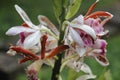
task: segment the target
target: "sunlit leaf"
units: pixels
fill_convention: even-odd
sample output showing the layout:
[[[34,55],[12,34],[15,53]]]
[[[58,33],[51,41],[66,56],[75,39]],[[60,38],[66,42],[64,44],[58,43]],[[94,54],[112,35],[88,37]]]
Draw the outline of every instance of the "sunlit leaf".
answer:
[[[81,4],[82,0],[70,0],[70,4],[68,9],[67,12],[68,10],[66,17],[66,19],[69,19],[75,15],[79,9],[79,8]]]
[[[110,70],[106,71],[108,72],[105,72],[104,77],[105,75],[105,80],[112,80],[112,75]]]
[[[112,76],[110,70],[108,70],[105,68],[101,74],[98,79],[95,80],[112,80]]]

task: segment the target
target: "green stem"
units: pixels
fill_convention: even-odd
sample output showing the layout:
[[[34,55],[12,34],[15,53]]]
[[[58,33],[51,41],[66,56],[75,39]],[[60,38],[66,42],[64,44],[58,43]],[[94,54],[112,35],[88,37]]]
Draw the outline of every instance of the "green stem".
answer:
[[[62,52],[57,55],[58,58],[55,62],[54,67],[52,71],[52,75],[51,80],[59,80],[60,71],[63,55],[64,57],[64,52]],[[60,17],[59,16],[60,21],[59,25],[60,27],[60,31],[59,29],[60,33],[58,42],[58,46],[59,45],[63,44],[63,40],[65,31],[65,29],[63,25],[63,23],[65,20],[65,10],[66,9],[62,8],[62,13]]]
[[[56,56],[59,58],[55,61],[54,68],[53,68],[51,80],[58,80],[60,72],[61,65],[62,59],[62,58],[64,55],[63,56],[64,52],[62,52]],[[58,45],[64,44],[62,43],[63,37],[63,33],[65,32],[60,32],[60,38],[58,42]]]

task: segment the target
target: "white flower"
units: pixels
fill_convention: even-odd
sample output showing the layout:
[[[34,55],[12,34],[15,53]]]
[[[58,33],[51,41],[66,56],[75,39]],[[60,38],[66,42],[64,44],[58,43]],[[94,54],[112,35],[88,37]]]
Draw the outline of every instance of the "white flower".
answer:
[[[43,33],[42,34],[41,30],[45,30],[49,32],[50,34],[50,30],[44,26],[42,25],[37,26],[33,24],[27,15],[24,11],[25,10],[21,9],[18,5],[15,5],[15,7],[17,11],[22,18],[26,25],[18,26],[13,27],[9,29],[6,33],[6,35],[15,35],[19,34],[20,36],[20,40],[16,43],[21,46],[22,46],[27,49],[28,49],[36,45],[40,45],[39,46],[41,45],[40,40],[41,37]]]

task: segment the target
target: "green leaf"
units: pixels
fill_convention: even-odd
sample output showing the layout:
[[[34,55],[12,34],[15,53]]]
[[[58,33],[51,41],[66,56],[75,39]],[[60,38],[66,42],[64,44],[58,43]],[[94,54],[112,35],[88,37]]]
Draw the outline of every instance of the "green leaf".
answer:
[[[74,80],[80,76],[85,74],[85,73],[81,71],[79,72],[74,71],[73,69],[69,69],[68,74],[67,80]]]
[[[95,80],[112,80],[112,75],[110,71],[111,70],[106,70],[106,68],[105,68],[99,78]]]
[[[56,17],[58,21],[61,19],[59,18],[62,13],[62,0],[52,0],[54,12]]]
[[[79,9],[79,8],[81,4],[82,0],[69,0],[70,4],[67,11],[67,15],[66,15],[65,19],[69,19],[75,15]]]
[[[105,75],[103,76],[105,76],[105,80],[112,80],[112,75],[110,70],[109,69],[106,73],[105,71]]]

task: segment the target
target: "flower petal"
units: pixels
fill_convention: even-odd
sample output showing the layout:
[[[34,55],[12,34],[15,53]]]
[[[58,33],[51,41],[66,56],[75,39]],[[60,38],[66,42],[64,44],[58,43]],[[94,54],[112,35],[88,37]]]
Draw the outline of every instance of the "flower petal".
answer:
[[[94,29],[93,30],[90,26],[86,25],[81,25],[70,23],[69,24],[71,27],[80,29],[84,31],[88,34],[95,40],[96,39],[96,35]]]
[[[83,15],[81,15],[79,16],[72,21],[74,23],[80,24],[80,25],[84,24],[84,19]]]
[[[6,33],[6,35],[16,35],[22,32],[35,32],[35,30],[25,27],[21,26],[17,26],[10,28]]]
[[[83,45],[84,45],[82,40],[79,34],[71,27],[68,29],[70,29],[70,33],[72,38],[79,46],[83,47]]]
[[[38,31],[28,36],[25,40],[23,44],[24,44],[24,48],[27,48],[28,49],[39,43],[41,35],[40,31]]]
[[[86,74],[81,76],[75,80],[83,80],[92,79],[96,78],[96,76],[92,74],[92,72],[89,66],[88,65],[83,63],[81,67],[81,71],[85,72]]]
[[[96,49],[105,49],[107,44],[107,42],[106,41],[101,39],[97,39],[95,42],[94,46],[92,46]]]
[[[103,66],[108,66],[109,64],[109,62],[105,55],[98,55],[96,56],[95,57],[96,61],[102,65]]]
[[[78,45],[75,49],[75,50],[79,55],[81,57],[85,54],[86,50],[84,47],[80,47]]]
[[[38,27],[33,24],[27,15],[24,10],[17,5],[15,5],[15,8],[24,21],[25,23],[29,25],[29,27],[33,28],[34,29],[38,29]]]

